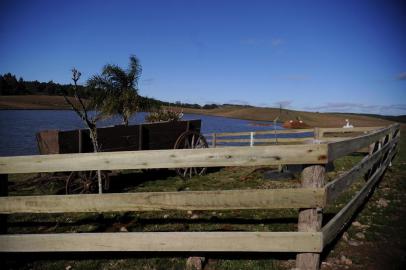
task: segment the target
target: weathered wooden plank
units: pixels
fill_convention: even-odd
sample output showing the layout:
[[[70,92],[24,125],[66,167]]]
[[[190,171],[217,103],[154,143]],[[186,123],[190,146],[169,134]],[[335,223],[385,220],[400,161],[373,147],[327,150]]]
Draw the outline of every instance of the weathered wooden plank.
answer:
[[[297,232],[144,232],[140,233],[136,232],[130,232],[126,233],[72,233],[50,234],[34,234],[0,235],[0,252],[84,252],[115,251],[143,251],[176,252],[180,251],[193,252],[312,252],[321,252],[322,238],[321,233]]]
[[[386,169],[389,163],[392,158],[396,153],[396,151],[392,151],[389,155],[385,162],[383,163],[382,167],[377,170],[371,177],[361,190],[353,197],[347,205],[336,214],[334,218],[329,221],[322,229],[323,239],[323,248],[332,241],[334,240],[337,235],[345,226],[357,209],[361,206],[365,199],[379,181]]]
[[[321,139],[319,141],[322,143],[330,143],[344,141],[353,139],[350,137],[321,137]]]
[[[359,149],[369,146],[373,142],[377,141],[386,135],[392,133],[399,128],[399,124],[394,124],[386,128],[372,132],[369,134],[360,136],[347,140],[338,142],[330,143],[328,147],[328,160],[331,161],[348,154],[356,151]]]
[[[388,151],[398,142],[399,138],[394,138],[391,142],[387,144],[376,152],[366,158],[353,167],[349,171],[335,179],[329,183],[325,187],[326,189],[327,203],[332,203],[353,184],[358,178],[363,176],[373,165],[381,159],[384,154]]]
[[[135,193],[113,194],[61,195],[33,196],[17,196],[0,198],[0,213],[57,213],[80,212],[101,212],[124,211],[152,211],[175,210],[218,210],[241,209],[266,209],[285,208],[318,207],[324,205],[324,189],[320,188],[307,188],[303,189],[234,190],[220,191],[199,191],[177,192],[151,192]]]
[[[322,223],[322,212],[315,208],[306,208],[300,210],[299,214],[298,223],[298,231],[303,232],[316,232],[320,231]],[[325,166],[319,165],[312,165],[304,168],[301,174],[301,180],[303,188],[319,188],[324,187],[325,179]],[[301,269],[318,269],[320,262],[320,254],[316,253],[298,253],[296,259],[296,268]]]
[[[238,147],[195,149],[160,150],[140,151],[106,152],[74,154],[46,155],[9,157],[0,157],[0,174],[13,173],[23,173],[46,172],[100,170],[148,169],[153,168],[175,168],[198,167],[246,166],[290,164],[321,164],[327,162],[327,145],[283,145],[248,147]]]

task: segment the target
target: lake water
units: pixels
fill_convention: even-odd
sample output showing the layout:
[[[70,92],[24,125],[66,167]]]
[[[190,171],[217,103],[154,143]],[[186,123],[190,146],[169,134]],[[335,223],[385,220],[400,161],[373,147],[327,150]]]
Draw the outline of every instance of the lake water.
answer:
[[[0,110],[0,156],[30,155],[38,153],[37,145],[35,135],[38,131],[55,129],[62,130],[67,130],[83,128],[83,124],[79,118],[73,111],[65,110]],[[257,124],[270,124],[270,122],[251,121],[212,116],[192,114],[185,114],[183,120],[202,119],[202,134],[217,132],[234,132],[245,131],[268,130],[274,129],[274,127],[266,126],[257,126]],[[146,113],[140,112],[130,119],[130,124],[135,124],[144,122]],[[99,123],[100,127],[113,125],[121,123],[119,118],[112,118]],[[276,129],[283,129],[280,125]],[[291,135],[296,137],[297,135]]]

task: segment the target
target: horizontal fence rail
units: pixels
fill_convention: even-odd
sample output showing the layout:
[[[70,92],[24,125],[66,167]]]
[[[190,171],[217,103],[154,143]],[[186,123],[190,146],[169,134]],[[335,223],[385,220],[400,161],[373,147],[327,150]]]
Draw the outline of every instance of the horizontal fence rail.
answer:
[[[0,174],[19,173],[48,172],[75,171],[100,170],[150,169],[155,168],[171,168],[204,167],[245,166],[271,165],[288,164],[304,164],[327,163],[327,145],[284,145],[257,147],[234,147],[210,149],[190,149],[135,151],[109,152],[70,154],[46,155],[7,157],[0,157]]]
[[[242,144],[247,143],[251,146],[258,144],[276,144],[309,143],[313,143],[314,139],[320,142],[334,142],[348,139],[348,136],[341,137],[336,135],[342,134],[361,133],[366,133],[383,128],[382,127],[355,127],[351,128],[325,128],[303,129],[294,129],[272,130],[245,132],[229,132],[205,134],[207,140],[213,148],[218,145],[223,146],[227,144]],[[291,137],[282,137],[278,135],[294,135]],[[334,134],[333,137],[324,136],[327,134]],[[270,135],[264,139],[263,135]],[[249,137],[247,138],[240,138],[242,137]],[[256,137],[261,136],[263,137]]]
[[[318,188],[310,189],[309,189],[243,190],[213,191],[157,192],[128,193],[122,194],[110,194],[60,195],[24,196],[0,197],[0,213],[47,213],[92,212],[135,211],[191,210],[220,210],[243,209],[260,209],[322,207],[324,204],[324,189]]]
[[[305,133],[309,133],[314,132],[314,129],[284,129],[280,130],[276,130],[258,131],[254,131],[255,135],[271,135],[278,134],[276,135],[283,134],[290,134]],[[237,136],[250,136],[251,132],[225,132],[223,133],[215,133],[217,138],[218,137],[222,137]],[[207,134],[208,137],[213,134]]]
[[[242,132],[230,132],[218,133],[206,134],[206,139],[213,148],[219,145],[223,146],[227,144],[243,144],[248,143],[248,145],[252,146],[260,144],[276,144],[283,143],[281,144],[306,143],[312,143],[313,135],[313,129],[302,129],[298,130],[292,129],[287,130],[268,130],[264,131]],[[293,135],[295,136],[290,138],[285,135]],[[285,136],[286,137],[280,137],[279,135]],[[248,137],[249,138],[240,138],[243,137]],[[267,137],[263,137],[267,135]]]
[[[322,248],[322,237],[321,233],[301,232],[143,232],[141,233],[77,233],[41,234],[0,235],[0,252],[45,252],[112,251],[158,251],[173,252],[177,251],[196,252],[314,252],[320,252]]]

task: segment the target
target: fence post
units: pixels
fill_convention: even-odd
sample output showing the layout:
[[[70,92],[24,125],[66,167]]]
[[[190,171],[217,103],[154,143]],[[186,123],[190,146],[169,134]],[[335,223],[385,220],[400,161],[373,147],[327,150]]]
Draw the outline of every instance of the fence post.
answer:
[[[6,174],[0,174],[0,195],[1,197],[6,196],[8,196],[8,175]],[[4,234],[7,233],[7,215],[0,215],[0,234]]]
[[[254,146],[254,132],[250,132],[250,145],[251,147]]]
[[[314,130],[314,140],[318,141],[321,140],[322,135],[323,135],[319,127],[315,127]]]
[[[303,232],[315,232],[321,230],[322,220],[322,209],[317,209],[313,208],[311,209],[300,209],[299,213],[298,224],[298,231]],[[303,188],[320,188],[324,187],[325,181],[325,165],[308,165],[302,170],[301,175],[301,184]],[[296,268],[303,270],[312,270],[319,269],[320,265],[320,253],[298,253],[296,259]]]
[[[216,133],[213,133],[212,136],[212,147],[215,148],[216,146]]]

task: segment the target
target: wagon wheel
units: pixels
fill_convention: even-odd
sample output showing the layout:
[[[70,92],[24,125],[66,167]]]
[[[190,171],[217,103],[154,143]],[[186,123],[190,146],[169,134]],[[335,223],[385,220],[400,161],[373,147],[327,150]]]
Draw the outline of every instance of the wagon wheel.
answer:
[[[209,148],[205,137],[198,132],[194,131],[187,131],[182,133],[179,137],[175,143],[174,149],[192,149]],[[208,168],[200,168],[192,167],[190,168],[177,168],[176,171],[178,175],[184,179],[191,178],[196,175],[204,175]]]
[[[66,182],[66,194],[83,194],[98,193],[98,182],[97,171],[85,171],[81,172],[71,172]],[[109,186],[109,177],[108,172],[102,171],[101,173],[103,190],[108,190]]]

